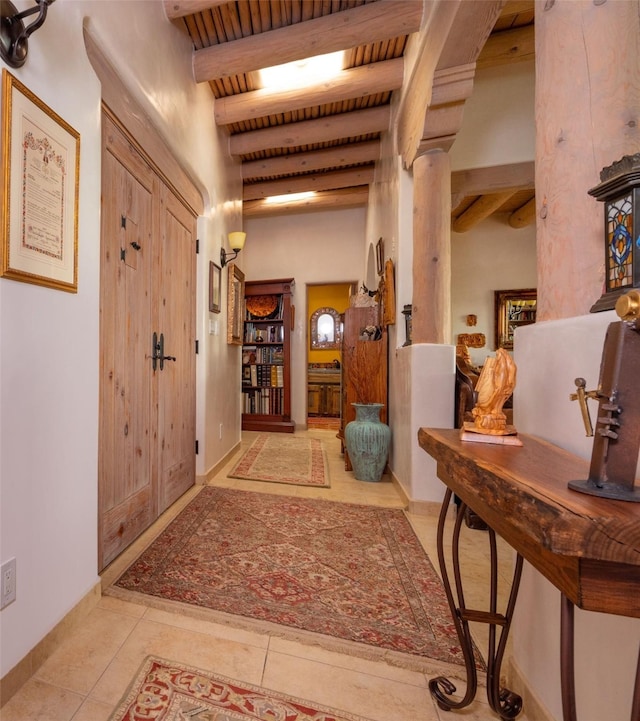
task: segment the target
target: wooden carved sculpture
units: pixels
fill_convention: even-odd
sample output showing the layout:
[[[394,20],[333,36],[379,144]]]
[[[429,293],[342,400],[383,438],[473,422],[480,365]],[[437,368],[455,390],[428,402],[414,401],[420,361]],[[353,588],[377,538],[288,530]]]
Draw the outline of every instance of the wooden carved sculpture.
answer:
[[[506,417],[502,410],[504,404],[511,395],[515,386],[516,378],[516,366],[510,355],[503,349],[497,349],[495,358],[487,358],[476,385],[477,400],[472,412],[474,423],[465,423],[465,429],[488,435],[510,435],[515,433],[515,429],[511,426],[507,426]]]

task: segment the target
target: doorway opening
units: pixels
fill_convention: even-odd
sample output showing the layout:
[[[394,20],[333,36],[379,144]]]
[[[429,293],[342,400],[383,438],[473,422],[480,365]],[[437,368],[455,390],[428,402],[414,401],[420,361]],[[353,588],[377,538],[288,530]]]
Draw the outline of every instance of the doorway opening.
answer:
[[[307,320],[306,324],[307,352],[307,428],[339,429],[342,415],[342,378],[341,374],[342,358],[342,327],[344,311],[349,307],[351,295],[357,291],[357,282],[352,282],[307,285]]]

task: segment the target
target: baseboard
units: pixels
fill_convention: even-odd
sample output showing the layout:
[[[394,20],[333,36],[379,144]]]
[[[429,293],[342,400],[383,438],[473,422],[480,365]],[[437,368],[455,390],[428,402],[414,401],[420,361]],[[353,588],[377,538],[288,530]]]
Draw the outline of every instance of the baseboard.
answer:
[[[212,479],[229,461],[241,448],[241,441],[238,441],[226,455],[217,463],[203,476],[196,476],[195,481],[196,485],[207,485],[208,481]]]
[[[392,470],[390,473],[392,482],[398,492],[401,496],[404,504],[407,511],[416,515],[429,516],[439,516],[442,504],[439,502],[414,500],[409,498],[404,488]]]
[[[506,676],[506,684],[509,689],[520,695],[523,701],[523,710],[526,715],[527,721],[557,721],[555,719],[540,700],[535,693],[512,656],[510,656],[507,661]]]
[[[61,644],[78,626],[98,603],[102,595],[100,582],[97,582],[92,588],[64,617],[39,643],[0,680],[0,709],[26,683]]]

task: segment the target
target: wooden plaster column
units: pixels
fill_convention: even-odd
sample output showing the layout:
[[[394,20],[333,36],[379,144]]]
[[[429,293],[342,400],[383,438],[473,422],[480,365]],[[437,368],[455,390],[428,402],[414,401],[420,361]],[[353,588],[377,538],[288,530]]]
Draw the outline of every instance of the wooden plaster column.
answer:
[[[443,150],[433,149],[417,157],[413,164],[413,260],[412,339],[413,344],[422,343],[447,344],[451,342],[451,175],[449,154]]]
[[[640,2],[636,0],[607,2],[581,0],[569,2],[545,2],[538,0],[535,7],[536,79],[536,179],[538,284],[538,320],[565,318],[587,314],[591,306],[601,295],[604,275],[603,206],[588,195],[588,189],[600,183],[599,170],[624,156],[640,152]]]

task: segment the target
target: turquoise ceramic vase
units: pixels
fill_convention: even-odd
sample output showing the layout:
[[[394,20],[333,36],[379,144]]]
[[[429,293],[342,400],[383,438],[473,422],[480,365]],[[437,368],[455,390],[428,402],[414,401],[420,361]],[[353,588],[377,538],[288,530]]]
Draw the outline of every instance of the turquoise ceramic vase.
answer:
[[[380,420],[380,412],[384,405],[377,403],[364,404],[352,403],[356,413],[356,418],[345,426],[345,442],[356,480],[375,482],[380,481],[387,461],[391,434],[390,428]]]

